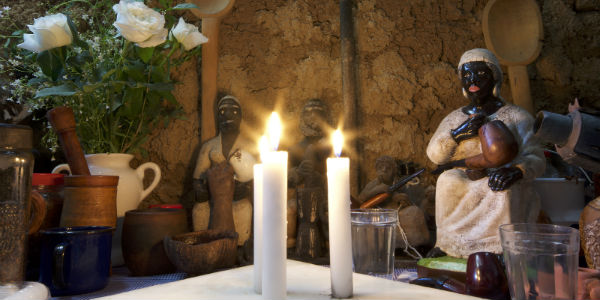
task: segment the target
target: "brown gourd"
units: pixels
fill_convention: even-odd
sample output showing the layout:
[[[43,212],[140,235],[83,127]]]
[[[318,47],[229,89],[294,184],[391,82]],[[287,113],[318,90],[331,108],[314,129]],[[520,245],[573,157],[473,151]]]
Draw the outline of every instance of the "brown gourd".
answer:
[[[510,162],[518,155],[518,144],[512,133],[502,121],[498,120],[493,120],[482,125],[478,131],[478,135],[481,143],[482,153],[465,159],[466,167],[470,169],[476,169],[497,168]]]

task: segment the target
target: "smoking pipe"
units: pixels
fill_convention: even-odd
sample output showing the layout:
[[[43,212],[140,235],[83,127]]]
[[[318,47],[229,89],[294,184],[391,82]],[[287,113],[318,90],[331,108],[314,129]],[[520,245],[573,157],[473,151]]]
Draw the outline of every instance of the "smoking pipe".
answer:
[[[58,136],[59,142],[67,160],[72,175],[91,175],[85,157],[75,130],[76,128],[76,124],[73,111],[70,107],[61,106],[52,109],[47,112],[47,117]]]
[[[409,282],[413,284],[450,291],[462,294],[491,299],[498,300],[510,299],[507,277],[506,278],[505,268],[498,255],[490,252],[477,252],[470,255],[467,260],[466,277],[465,283],[442,274],[438,277],[421,277]]]
[[[382,202],[386,199],[392,194],[414,178],[421,174],[425,169],[424,167],[416,172],[405,177],[395,184],[389,187],[387,192],[376,195],[359,206],[361,209],[370,208]]]
[[[475,170],[480,170],[488,168],[497,168],[510,162],[518,155],[518,144],[515,138],[505,124],[499,120],[493,120],[482,125],[477,132],[481,143],[482,153],[465,159],[454,161],[441,165],[436,169],[432,171],[432,174],[439,174],[446,170],[456,167],[466,167]]]
[[[437,277],[423,277],[415,279],[408,283],[417,285],[449,291],[461,294],[465,294],[466,291],[465,284],[455,279],[445,275],[441,275]]]

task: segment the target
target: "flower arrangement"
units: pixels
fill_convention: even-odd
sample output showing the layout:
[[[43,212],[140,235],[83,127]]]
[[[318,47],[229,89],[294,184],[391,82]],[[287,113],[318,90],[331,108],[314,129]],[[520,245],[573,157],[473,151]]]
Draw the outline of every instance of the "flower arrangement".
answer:
[[[26,96],[25,89],[35,89],[34,97],[22,97],[21,101],[31,110],[45,109],[65,105],[73,109],[78,125],[77,131],[83,148],[88,153],[118,152],[127,153],[145,152],[142,146],[154,129],[167,125],[170,120],[181,116],[182,110],[172,93],[175,83],[170,76],[170,70],[200,53],[199,45],[207,41],[194,25],[186,23],[182,17],[177,20],[174,12],[197,7],[188,3],[172,6],[172,0],[159,0],[159,8],[150,8],[142,2],[133,0],[122,0],[116,4],[109,0],[80,0],[91,6],[88,10],[91,15],[80,13],[78,18],[68,17],[75,14],[51,13],[43,17],[35,19],[33,24],[27,26],[32,33],[23,33],[23,42],[17,45],[16,51],[21,51],[24,63],[19,66],[28,75],[12,86],[16,95]],[[45,137],[48,146],[56,150],[56,137],[50,132]],[[109,18],[113,11],[117,19],[111,24],[100,21]],[[69,1],[57,5],[50,12],[75,2]],[[79,32],[77,27],[85,29]]]

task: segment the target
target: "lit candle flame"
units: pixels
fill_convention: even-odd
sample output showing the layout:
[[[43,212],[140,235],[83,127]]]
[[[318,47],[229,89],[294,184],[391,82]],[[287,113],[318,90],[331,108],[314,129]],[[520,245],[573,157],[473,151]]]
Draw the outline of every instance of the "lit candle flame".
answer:
[[[263,135],[259,140],[258,145],[259,152],[261,159],[261,161],[264,161],[264,156],[268,151],[269,147],[267,137]]]
[[[338,128],[333,134],[332,139],[333,149],[336,157],[340,157],[341,155],[342,149],[344,142],[344,138],[340,129]]]
[[[268,143],[272,151],[277,151],[282,131],[282,125],[279,117],[276,112],[272,112],[272,113],[267,123],[267,127]]]

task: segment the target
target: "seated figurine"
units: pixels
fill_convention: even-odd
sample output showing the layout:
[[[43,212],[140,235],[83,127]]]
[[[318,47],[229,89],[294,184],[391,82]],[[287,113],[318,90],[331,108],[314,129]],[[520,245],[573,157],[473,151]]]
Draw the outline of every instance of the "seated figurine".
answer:
[[[411,202],[407,194],[399,191],[394,191],[390,196],[382,202],[378,204],[379,208],[393,209],[398,210],[398,219],[402,228],[406,235],[408,243],[413,246],[422,246],[428,244],[430,236],[423,211]],[[375,166],[378,177],[367,184],[360,193],[357,200],[362,204],[377,196],[388,192],[390,187],[399,181],[397,162],[391,156],[381,156],[375,161]],[[407,247],[397,231],[396,247],[402,248]]]
[[[197,203],[194,206],[192,214],[194,232],[208,228],[215,229],[235,229],[238,234],[238,245],[242,245],[249,239],[252,223],[252,205],[249,199],[250,185],[253,178],[253,166],[256,161],[252,150],[256,148],[253,144],[244,139],[240,133],[240,127],[242,119],[242,112],[240,103],[235,97],[228,95],[221,98],[217,104],[217,119],[219,131],[218,135],[210,139],[203,144],[200,150],[193,175]],[[228,217],[233,209],[232,218]]]
[[[502,81],[502,72],[496,57],[488,49],[472,49],[462,55],[458,68],[463,94],[470,102],[465,106],[455,110],[444,118],[431,139],[427,149],[427,154],[431,161],[439,165],[438,171],[442,172],[437,181],[436,190],[436,222],[437,232],[436,247],[429,257],[447,255],[466,258],[471,253],[483,251],[502,254],[498,228],[501,224],[523,222],[535,222],[539,213],[540,201],[533,187],[533,179],[543,173],[545,166],[543,151],[532,130],[534,119],[528,112],[517,106],[505,102],[500,96]]]

